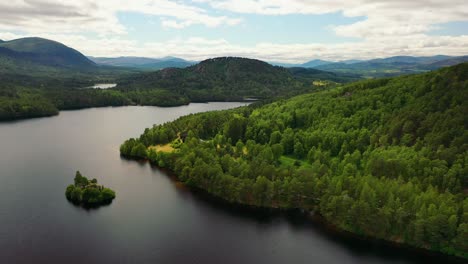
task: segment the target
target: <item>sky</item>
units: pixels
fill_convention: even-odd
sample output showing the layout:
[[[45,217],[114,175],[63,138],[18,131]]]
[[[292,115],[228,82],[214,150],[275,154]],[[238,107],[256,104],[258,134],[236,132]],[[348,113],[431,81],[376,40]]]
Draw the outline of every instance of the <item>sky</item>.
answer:
[[[88,56],[112,57],[125,56],[163,57],[172,56],[193,60],[224,56],[235,56],[255,58],[272,62],[301,63],[314,59],[332,60],[367,59],[404,55],[418,56],[445,55],[468,55],[468,2],[463,0],[263,0],[6,0],[0,2],[0,39],[5,40],[34,36],[56,40],[76,49]]]

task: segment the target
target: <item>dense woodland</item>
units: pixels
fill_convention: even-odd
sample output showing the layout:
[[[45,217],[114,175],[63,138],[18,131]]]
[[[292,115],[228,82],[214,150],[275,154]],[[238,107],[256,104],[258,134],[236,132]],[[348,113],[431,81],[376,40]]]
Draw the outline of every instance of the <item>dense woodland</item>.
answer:
[[[116,106],[127,105],[132,102],[120,92],[111,90],[66,88],[58,87],[52,85],[45,88],[40,86],[37,88],[31,88],[31,86],[25,86],[11,82],[7,83],[0,82],[0,120],[11,120],[15,119],[56,115],[60,110],[86,108],[87,107]]]
[[[166,106],[177,106],[195,102],[222,101],[241,101],[251,98],[263,99],[289,96],[330,87],[340,82],[347,82],[358,79],[352,75],[342,75],[315,70],[288,70],[284,68],[272,66],[262,61],[239,58],[218,58],[205,61],[186,69],[178,69],[174,68],[148,73],[136,73],[128,71],[94,67],[95,73],[82,72],[78,71],[75,75],[63,69],[61,78],[38,75],[19,74],[14,72],[2,73],[0,68],[0,120],[9,120],[23,118],[55,115],[61,110],[108,106],[137,105]],[[83,89],[99,82],[119,82],[118,88],[109,89]]]
[[[196,65],[185,68],[169,68],[154,72],[138,74],[119,79],[117,90],[132,94],[159,93],[167,94],[166,97],[170,96],[166,102],[171,100],[191,102],[224,101],[239,101],[248,98],[257,98],[261,99],[274,97],[295,95],[316,89],[318,85],[314,85],[314,81],[323,80],[325,86],[335,83],[341,83],[358,80],[360,76],[349,74],[338,74],[311,69],[304,69],[298,68],[288,69],[271,65],[265,62],[251,59],[231,57],[222,57],[203,61]],[[137,99],[136,103],[151,104],[148,100],[148,96],[142,96],[143,102]],[[159,96],[149,97],[153,100]],[[159,105],[158,100],[155,105]]]
[[[263,105],[254,105],[231,110],[190,115],[172,122],[146,129],[139,138],[127,140],[120,149],[122,155],[148,159],[159,166],[169,168],[186,184],[206,191],[230,202],[264,207],[285,208],[299,208],[318,212],[331,223],[342,229],[359,234],[407,244],[468,258],[468,200],[466,196],[468,185],[468,64],[462,64],[425,74],[357,82],[337,88],[304,95]],[[175,151],[159,152],[151,146],[169,144]]]

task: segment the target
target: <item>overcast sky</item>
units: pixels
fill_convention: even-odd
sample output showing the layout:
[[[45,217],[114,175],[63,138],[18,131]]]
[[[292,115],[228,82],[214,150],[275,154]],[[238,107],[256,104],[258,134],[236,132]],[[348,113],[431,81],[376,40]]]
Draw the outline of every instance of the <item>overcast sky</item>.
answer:
[[[468,4],[466,0],[282,0],[1,0],[0,5],[0,39],[7,40],[28,36],[37,36],[56,40],[74,48],[89,56],[141,56],[152,57],[175,56],[191,60],[197,60],[221,56],[239,56],[279,62],[303,62],[313,59],[338,60],[351,59],[364,59],[402,55],[468,55]]]

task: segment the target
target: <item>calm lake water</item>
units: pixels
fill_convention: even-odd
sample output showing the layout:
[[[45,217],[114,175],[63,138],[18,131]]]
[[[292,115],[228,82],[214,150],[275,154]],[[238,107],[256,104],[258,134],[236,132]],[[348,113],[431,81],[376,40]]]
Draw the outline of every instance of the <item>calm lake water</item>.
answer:
[[[300,216],[249,212],[229,207],[210,200],[203,195],[193,193],[174,181],[164,172],[143,163],[122,159],[119,155],[118,147],[126,138],[139,136],[145,128],[157,123],[163,123],[189,113],[238,107],[243,103],[211,103],[207,104],[193,104],[173,108],[135,107],[100,108],[61,112],[59,116],[5,123],[0,124],[0,263],[241,263],[448,263],[451,259],[438,256],[428,256],[421,253],[373,242],[366,242],[328,231],[322,225],[314,223]],[[67,201],[64,195],[65,187],[72,182],[76,170],[115,190],[118,195],[111,205],[88,211],[74,206]]]

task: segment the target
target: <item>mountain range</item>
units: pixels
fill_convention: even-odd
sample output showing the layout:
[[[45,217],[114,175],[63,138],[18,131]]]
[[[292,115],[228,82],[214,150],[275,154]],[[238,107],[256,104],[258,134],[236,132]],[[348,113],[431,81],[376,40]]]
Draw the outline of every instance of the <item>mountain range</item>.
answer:
[[[117,57],[113,58],[103,57],[87,57],[91,60],[100,65],[123,67],[135,68],[147,70],[157,70],[165,68],[184,68],[198,63],[193,61],[188,61],[180,58],[174,57],[155,58],[139,57],[135,57],[129,56],[127,57]]]
[[[395,76],[405,74],[419,73],[444,67],[451,66],[468,61],[468,56],[460,56],[456,57],[443,55],[437,55],[435,56],[418,57],[410,56],[396,56],[392,57],[367,60],[347,60],[335,62],[323,60],[312,60],[302,64],[271,63],[271,64],[291,68],[312,68],[330,72],[356,74],[364,78],[374,78]]]
[[[118,57],[114,58],[98,57],[87,57],[78,51],[55,41],[34,37],[4,41],[0,41],[0,73],[7,73],[44,76],[50,77],[66,74],[70,75],[87,74],[115,75],[116,71],[120,74],[125,71],[152,71],[167,68],[186,68],[198,63],[174,57],[155,58],[137,57]],[[442,55],[425,57],[398,56],[361,61],[362,60],[348,60],[337,62],[315,59],[302,64],[269,63],[276,66],[292,68],[292,72],[311,73],[297,68],[315,69],[330,73],[348,77],[371,78],[386,77],[407,74],[419,73],[453,65],[468,61],[468,56],[453,57]]]

